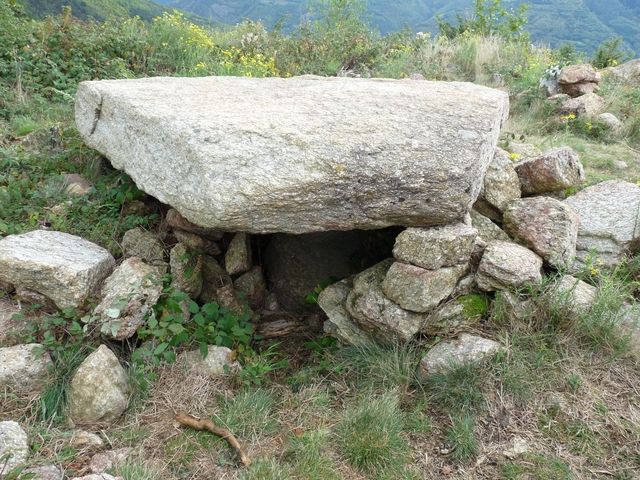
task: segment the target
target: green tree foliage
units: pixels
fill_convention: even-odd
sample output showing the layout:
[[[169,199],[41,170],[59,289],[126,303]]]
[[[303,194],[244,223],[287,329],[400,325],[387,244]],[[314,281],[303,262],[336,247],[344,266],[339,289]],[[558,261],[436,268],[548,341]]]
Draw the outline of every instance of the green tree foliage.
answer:
[[[526,3],[521,4],[516,10],[504,8],[502,0],[475,0],[473,15],[470,19],[465,19],[461,14],[457,15],[457,24],[452,24],[441,17],[437,19],[440,34],[448,38],[454,38],[467,32],[484,36],[497,35],[510,39],[529,40],[529,34],[523,29],[527,22],[527,11],[529,7]]]
[[[622,37],[615,37],[606,40],[599,46],[590,62],[597,68],[603,68],[615,66],[627,60],[631,57],[631,53],[624,47],[624,42]]]

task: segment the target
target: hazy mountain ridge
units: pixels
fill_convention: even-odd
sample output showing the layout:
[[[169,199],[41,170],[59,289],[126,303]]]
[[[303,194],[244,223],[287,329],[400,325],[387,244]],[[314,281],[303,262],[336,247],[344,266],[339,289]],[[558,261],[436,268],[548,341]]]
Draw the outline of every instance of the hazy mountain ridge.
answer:
[[[568,41],[583,50],[593,51],[602,41],[614,36],[623,36],[629,47],[640,52],[640,0],[611,0],[605,3],[600,0],[526,0],[530,6],[528,28],[534,40],[557,46]],[[270,27],[284,17],[286,26],[296,25],[308,10],[319,3],[314,0],[157,0],[163,4],[195,13],[214,22],[234,24],[244,19],[262,20]],[[455,18],[455,14],[469,12],[473,0],[399,0],[395,2],[384,0],[368,0],[368,13],[371,23],[384,33],[395,31],[407,26],[417,30],[436,31],[436,16],[442,15],[446,18]],[[523,0],[511,0],[504,3],[515,7]]]

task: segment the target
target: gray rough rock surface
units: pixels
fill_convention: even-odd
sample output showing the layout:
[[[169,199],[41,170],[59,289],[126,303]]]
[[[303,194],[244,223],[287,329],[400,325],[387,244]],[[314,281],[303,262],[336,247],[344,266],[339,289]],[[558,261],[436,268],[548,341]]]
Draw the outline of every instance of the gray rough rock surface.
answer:
[[[593,94],[599,90],[599,85],[594,82],[584,82],[580,83],[560,85],[560,89],[561,93],[567,94],[571,97],[578,97],[589,94]]]
[[[504,213],[504,228],[511,237],[534,251],[550,264],[556,267],[566,267],[571,265],[575,258],[579,218],[567,204],[553,198],[540,196],[520,199],[510,204]]]
[[[387,259],[362,272],[353,278],[353,288],[347,297],[346,306],[347,310],[356,323],[366,332],[382,343],[405,342],[411,340],[415,334],[419,331],[429,315],[407,311],[403,309],[384,295],[381,286],[389,269],[393,263],[393,259]]]
[[[104,283],[101,294],[101,302],[93,311],[92,322],[97,322],[100,326],[101,333],[109,338],[116,340],[124,340],[132,337],[143,324],[146,317],[160,297],[163,287],[161,275],[157,268],[146,264],[140,258],[130,257],[117,267],[110,277]]]
[[[221,240],[223,237],[223,232],[214,229],[210,229],[196,225],[183,217],[178,211],[172,208],[168,210],[165,219],[168,226],[175,230],[179,230],[192,233],[214,241]]]
[[[419,366],[419,372],[421,376],[426,376],[432,374],[444,373],[458,366],[468,364],[477,364],[489,359],[498,352],[502,348],[501,344],[495,341],[481,337],[463,333],[456,339],[442,342],[433,347],[429,351],[422,359]]]
[[[20,313],[21,309],[6,297],[0,297],[0,346],[8,346],[12,343],[16,343],[21,332],[25,330],[27,327],[26,323],[19,320],[14,319],[14,316]]]
[[[209,345],[207,357],[203,358],[200,350],[195,350],[183,353],[178,356],[177,362],[183,365],[193,372],[203,376],[214,377],[227,373],[226,369],[230,372],[240,370],[241,366],[235,359],[232,350],[226,347]]]
[[[122,242],[123,253],[125,257],[137,257],[143,260],[148,264],[159,267],[164,268],[166,264],[164,246],[158,237],[154,234],[141,228],[135,228],[125,232]]]
[[[419,313],[425,313],[433,311],[441,302],[452,294],[458,281],[468,270],[468,265],[462,265],[431,270],[399,262],[395,262],[389,269],[382,284],[382,291],[388,298],[399,305],[404,309]]]
[[[192,298],[196,298],[201,294],[203,286],[203,259],[202,255],[197,254],[188,249],[185,244],[179,243],[170,250],[170,269],[172,277],[172,286],[176,289],[185,293]]]
[[[214,257],[207,255],[202,255],[202,287],[200,295],[198,299],[204,303],[219,303],[219,290],[224,287],[233,284],[232,279],[223,267],[218,262]]]
[[[574,65],[568,65],[563,67],[558,77],[558,84],[565,85],[587,82],[592,82],[597,83],[601,81],[601,76],[593,66],[589,64],[578,64]]]
[[[449,267],[468,263],[473,250],[474,242],[477,236],[477,231],[469,225],[462,223],[439,227],[425,228],[409,228],[398,234],[393,251],[393,255],[397,260],[427,269],[434,270],[444,267]]]
[[[179,242],[187,246],[190,250],[215,256],[221,254],[220,246],[213,241],[207,238],[188,231],[178,230],[174,230],[174,235]]]
[[[267,293],[267,288],[265,279],[262,270],[261,266],[256,266],[239,277],[234,282],[234,287],[239,294],[244,297],[252,309],[257,310],[263,307]]]
[[[0,280],[16,286],[24,287],[42,294],[54,301],[59,308],[74,308],[82,306],[90,295],[97,293],[102,282],[112,271],[115,261],[111,254],[103,248],[79,237],[56,231],[37,230],[25,234],[8,236],[0,241]]]
[[[130,390],[127,375],[114,353],[102,344],[98,349],[88,356],[77,369],[72,378],[68,395],[69,401],[69,417],[75,424],[90,424],[114,421],[119,418],[128,406],[129,394]]]
[[[528,283],[537,283],[541,281],[542,258],[530,250],[515,243],[500,241],[493,241],[488,244],[481,261],[476,276],[476,281],[480,289],[487,291],[504,290],[516,287],[520,287]]]
[[[598,292],[597,288],[589,284],[570,275],[563,275],[559,280],[552,284],[546,294],[551,302],[553,302],[566,313],[573,317],[586,312],[592,308],[596,301]]]
[[[63,473],[60,468],[54,465],[49,465],[43,466],[29,468],[23,471],[23,477],[28,478],[31,480],[63,480]]]
[[[464,315],[464,306],[456,298],[439,306],[431,313],[424,323],[420,332],[432,336],[440,335],[446,332],[453,331],[464,325],[474,323]]]
[[[395,225],[440,225],[462,220],[478,196],[485,170],[492,158],[501,127],[508,113],[508,93],[469,83],[302,76],[293,78],[240,78],[236,77],[162,78],[81,82],[76,97],[76,125],[86,143],[109,158],[115,168],[125,170],[142,190],[174,208],[193,223],[210,228],[253,233],[301,233],[331,230],[372,229]]]
[[[606,112],[607,113],[602,113],[597,116],[597,120],[604,124],[608,128],[614,133],[620,133],[624,126],[624,124],[614,114]]]
[[[64,174],[62,177],[64,189],[66,194],[72,196],[80,196],[87,195],[90,193],[93,186],[90,182],[80,175],[78,174]]]
[[[640,187],[632,183],[620,180],[611,180],[589,187],[564,200],[578,215],[580,222],[577,243],[577,257],[578,263],[584,263],[593,249],[597,260],[601,261],[607,266],[617,265],[628,254],[638,250],[640,246]]]
[[[318,295],[317,303],[326,314],[327,318],[323,326],[324,332],[336,338],[341,342],[345,344],[358,345],[364,345],[370,343],[371,339],[354,321],[346,308],[346,303],[351,287],[347,281],[343,280],[327,287]]]
[[[501,240],[508,241],[509,237],[499,226],[490,219],[473,209],[470,213],[472,227],[478,231],[478,237],[484,241],[489,242],[493,240]]]
[[[606,68],[606,73],[610,75],[619,81],[632,84],[640,84],[640,59],[636,59],[629,61],[615,67]]]
[[[29,454],[29,447],[27,434],[17,422],[13,421],[2,421],[0,424],[0,460],[0,471],[3,469],[8,472],[27,461]]]
[[[560,113],[564,115],[572,114],[579,116],[593,117],[603,112],[606,105],[604,99],[600,96],[594,93],[589,93],[575,98],[571,98],[562,103],[560,107]]]
[[[582,185],[586,179],[583,167],[576,152],[573,149],[566,147],[551,150],[538,157],[518,163],[515,168],[520,180],[523,194],[536,194],[552,192]]]
[[[53,365],[49,355],[41,344],[29,344],[3,348],[0,348],[0,391],[6,390],[14,392],[36,392],[44,389],[49,378],[50,370]]]
[[[104,442],[101,437],[97,434],[92,432],[81,430],[76,430],[73,434],[71,439],[69,443],[71,447],[80,450],[89,450],[100,449],[104,447]]]
[[[132,452],[134,448],[124,447],[95,454],[91,459],[89,465],[89,470],[95,474],[101,474],[117,465],[117,464],[125,462]]]
[[[229,275],[234,275],[243,273],[252,268],[252,254],[250,238],[246,233],[236,233],[230,243],[225,254],[224,263],[225,268]]]
[[[521,197],[521,190],[520,181],[514,167],[514,163],[510,160],[507,152],[498,148],[486,172],[483,187],[474,208],[489,217],[499,221],[501,214],[511,202]]]

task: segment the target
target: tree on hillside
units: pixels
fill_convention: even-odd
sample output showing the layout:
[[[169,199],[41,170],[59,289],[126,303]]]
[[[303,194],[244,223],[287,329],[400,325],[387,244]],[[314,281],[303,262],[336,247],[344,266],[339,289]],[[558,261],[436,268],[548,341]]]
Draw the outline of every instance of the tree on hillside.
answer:
[[[529,34],[524,29],[527,19],[528,4],[521,4],[516,10],[503,7],[502,0],[476,0],[471,18],[465,18],[461,15],[457,14],[457,23],[452,23],[439,16],[437,20],[440,34],[448,38],[453,38],[466,32],[478,34],[485,36],[496,35],[518,40],[529,40]]]

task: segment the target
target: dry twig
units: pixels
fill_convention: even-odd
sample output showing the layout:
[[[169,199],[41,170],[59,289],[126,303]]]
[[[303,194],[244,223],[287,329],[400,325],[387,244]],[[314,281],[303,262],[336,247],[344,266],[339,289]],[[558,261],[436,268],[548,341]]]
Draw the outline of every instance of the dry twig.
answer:
[[[177,413],[175,418],[178,423],[196,430],[206,430],[226,440],[229,444],[237,453],[243,465],[248,466],[251,464],[251,460],[244,451],[236,438],[228,429],[217,426],[209,420],[199,419],[184,412]]]

